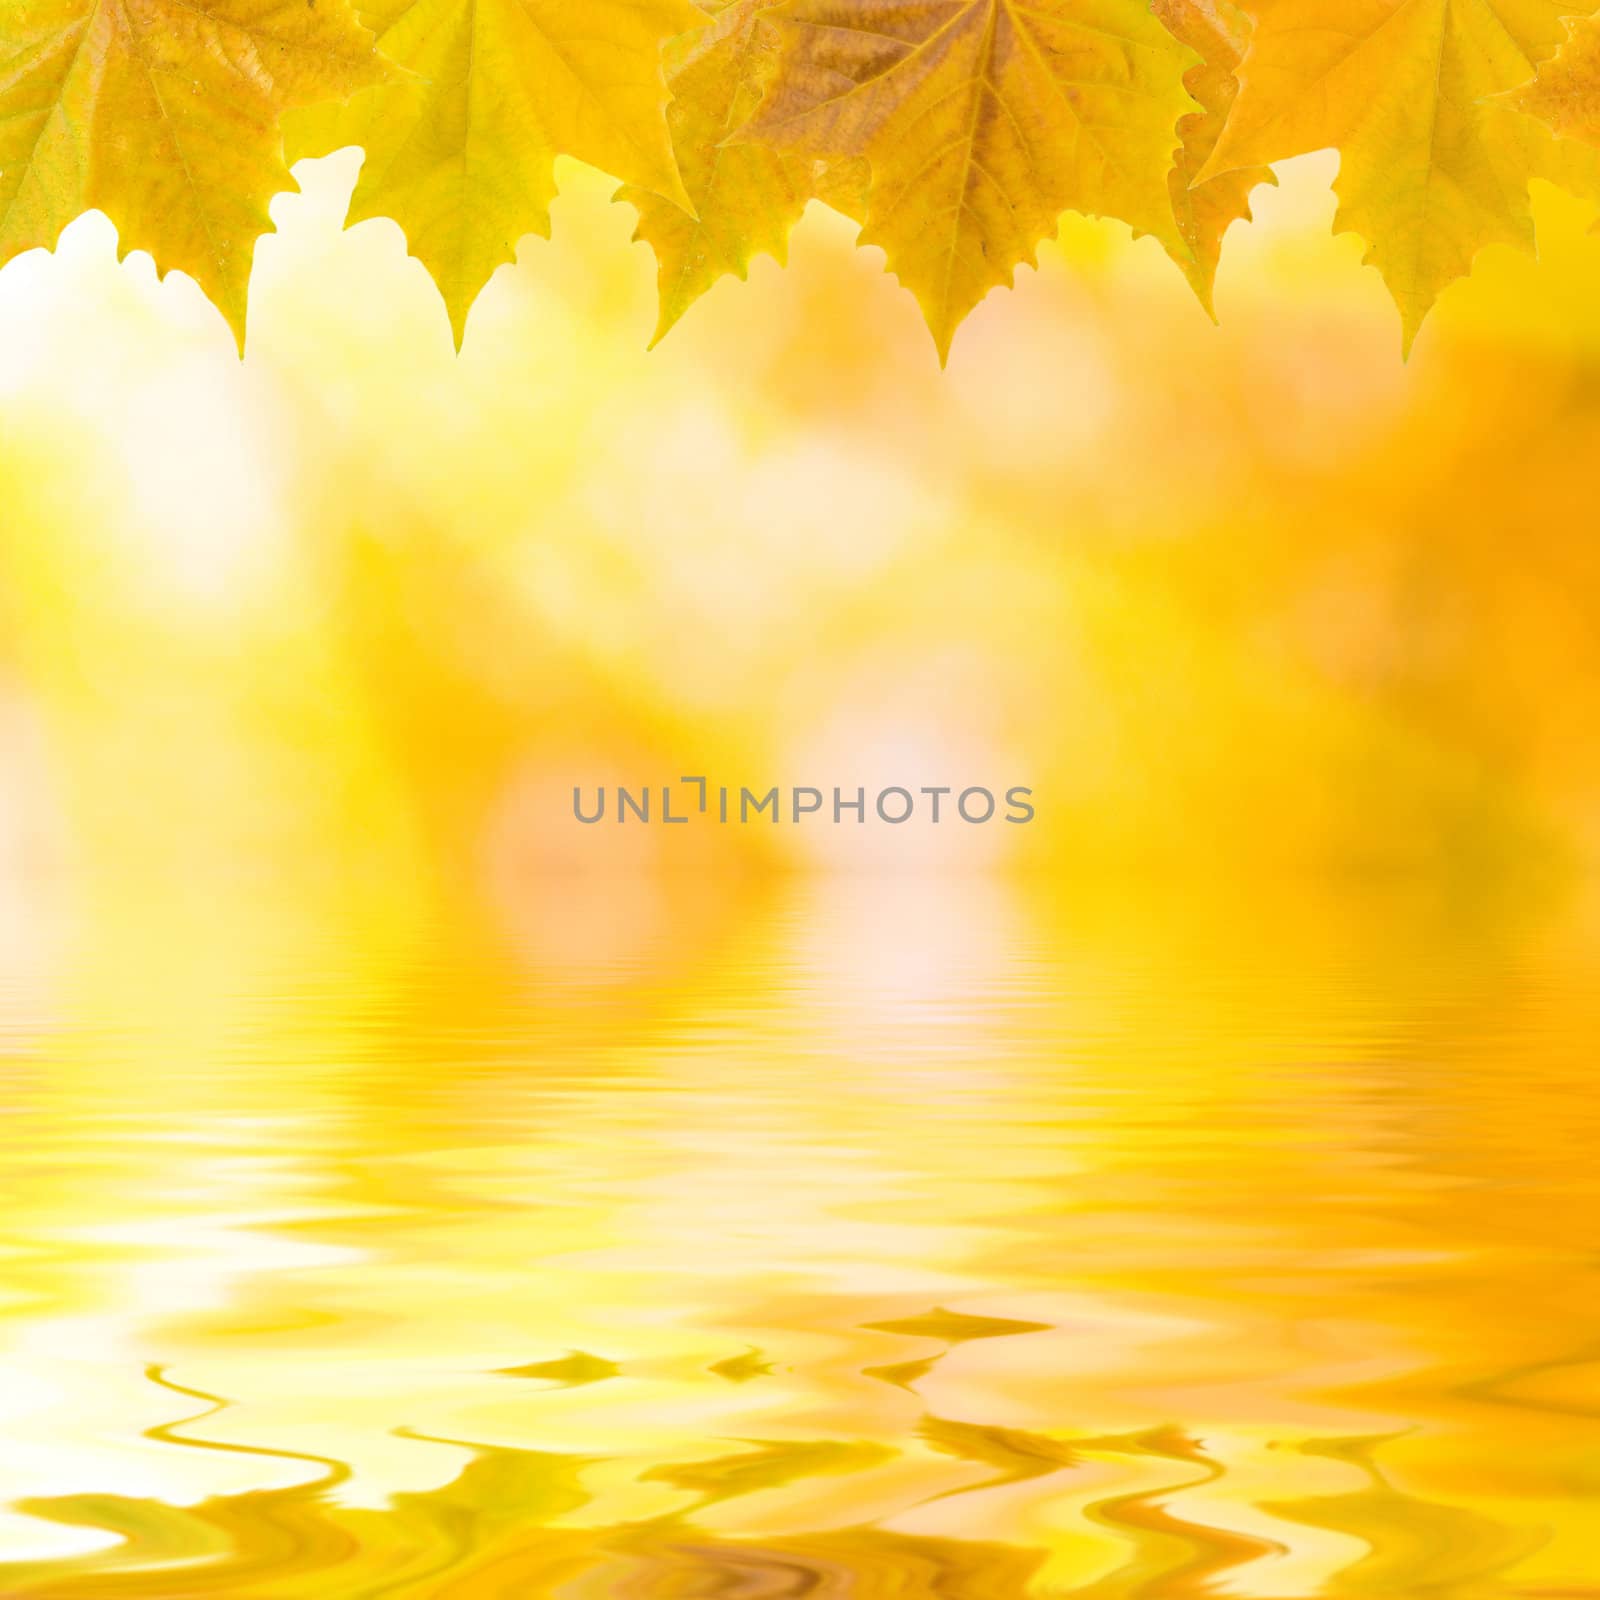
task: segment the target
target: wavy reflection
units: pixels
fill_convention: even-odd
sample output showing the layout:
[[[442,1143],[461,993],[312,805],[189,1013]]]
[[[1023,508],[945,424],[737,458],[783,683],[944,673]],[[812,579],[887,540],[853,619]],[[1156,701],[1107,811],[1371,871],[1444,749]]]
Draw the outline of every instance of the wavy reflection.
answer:
[[[190,929],[136,949],[75,950],[54,981],[59,1020],[13,1040],[0,1425],[0,1594],[20,1596],[627,1600],[939,1600],[1581,1596],[1600,1594],[1600,1306],[1593,1241],[1600,1205],[1589,1041],[1600,1035],[1600,941],[1578,907],[1471,935],[1448,904],[1350,883],[1267,898],[1133,905],[986,882],[943,887],[810,883],[689,918],[658,963],[648,948],[557,971],[479,929],[409,948],[367,940],[275,945],[229,967]]]

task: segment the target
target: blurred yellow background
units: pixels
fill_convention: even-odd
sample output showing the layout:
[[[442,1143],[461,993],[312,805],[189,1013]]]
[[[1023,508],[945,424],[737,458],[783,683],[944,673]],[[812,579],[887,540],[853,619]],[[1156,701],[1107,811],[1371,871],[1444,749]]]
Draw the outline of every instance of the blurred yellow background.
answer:
[[[391,224],[338,227],[358,156],[301,166],[305,194],[281,198],[259,262],[246,361],[190,283],[115,260],[112,230],[93,215],[0,277],[0,729],[7,870],[51,874],[80,892],[242,859],[320,856],[402,904],[492,894],[548,868],[657,865],[664,851],[718,866],[1203,864],[1566,871],[1600,856],[1600,596],[1589,508],[1600,408],[1600,247],[1581,208],[1542,193],[1543,264],[1491,250],[1401,365],[1395,315],[1352,237],[1331,237],[1330,159],[1296,161],[1229,243],[1214,329],[1150,240],[1071,218],[1038,272],[984,306],[942,377],[911,305],[838,216],[812,208],[785,272],[762,260],[748,286],[727,282],[653,355],[651,262],[602,176],[568,166],[554,245],[532,239],[481,301],[458,359],[437,300]],[[747,783],[1029,782],[1041,798],[1032,829],[643,829],[590,841],[566,822],[573,782],[660,782],[701,770]]]

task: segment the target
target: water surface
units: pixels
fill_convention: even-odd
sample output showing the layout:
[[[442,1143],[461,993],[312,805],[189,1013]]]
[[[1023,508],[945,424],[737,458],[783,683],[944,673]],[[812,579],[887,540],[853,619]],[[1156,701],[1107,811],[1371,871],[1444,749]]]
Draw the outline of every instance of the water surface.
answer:
[[[756,889],[544,887],[493,936],[447,923],[400,942],[320,927],[250,943],[241,906],[83,933],[18,963],[0,1001],[7,1137],[0,1296],[0,1593],[11,1596],[481,1597],[958,1600],[1022,1597],[1600,1596],[1600,1174],[1594,1072],[1600,1017],[1600,921],[1580,900],[1454,895],[1432,885],[1291,884],[1185,893],[973,879],[812,882]]]

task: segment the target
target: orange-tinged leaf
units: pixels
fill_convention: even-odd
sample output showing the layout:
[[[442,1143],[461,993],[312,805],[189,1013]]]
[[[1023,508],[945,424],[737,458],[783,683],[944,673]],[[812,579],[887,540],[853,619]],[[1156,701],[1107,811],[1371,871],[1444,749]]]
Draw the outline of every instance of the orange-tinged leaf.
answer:
[[[1228,171],[1328,147],[1340,150],[1338,228],[1361,233],[1401,312],[1406,349],[1443,288],[1468,273],[1478,252],[1489,244],[1534,245],[1529,180],[1542,177],[1581,194],[1600,194],[1600,165],[1589,152],[1560,142],[1509,98],[1562,43],[1574,0],[1250,0],[1256,28],[1239,74],[1242,87],[1215,152],[1200,174],[1202,181]]]
[[[1248,45],[1251,28],[1248,16],[1229,0],[1153,0],[1153,9],[1169,30],[1202,58],[1186,76],[1186,85],[1201,109],[1180,122],[1181,148],[1169,180],[1177,223],[1190,252],[1190,259],[1177,261],[1209,314],[1214,314],[1213,295],[1224,235],[1234,222],[1251,219],[1249,195],[1257,185],[1277,182],[1269,166],[1238,167],[1199,183],[1198,176],[1214,150],[1238,91],[1236,72]]]
[[[1600,144],[1600,17],[1569,21],[1569,36],[1556,54],[1541,64],[1534,81],[1513,95],[1517,107],[1539,118],[1561,136],[1579,139],[1591,144]]]
[[[667,39],[704,24],[706,16],[686,0],[375,0],[364,14],[385,53],[407,76],[358,96],[346,107],[298,116],[288,124],[292,156],[320,155],[353,143],[367,153],[350,212],[350,221],[386,216],[397,221],[443,294],[458,345],[471,304],[497,267],[514,259],[517,241],[529,232],[549,236],[555,157],[568,154],[692,211],[678,173],[665,115],[668,98],[661,53]]]
[[[762,17],[778,0],[711,0],[712,25],[673,42],[667,53],[668,83],[673,96],[667,116],[680,172],[694,215],[664,196],[636,185],[625,185],[616,196],[639,211],[637,238],[649,242],[659,261],[660,317],[654,340],[659,341],[699,297],[725,274],[745,279],[751,259],[762,252],[784,263],[789,235],[812,193],[812,165],[758,144],[727,142],[755,111],[772,53],[772,37],[761,25]]]
[[[284,158],[280,119],[287,110],[346,95],[385,76],[371,39],[342,0],[4,0],[0,5],[0,263],[31,247],[53,248],[62,229],[85,210],[100,208],[117,225],[122,252],[148,250],[162,274],[175,268],[192,276],[223,313],[243,346],[248,285],[256,239],[271,228],[267,207],[272,195],[295,187]]]
[[[1018,262],[1035,263],[1038,241],[1053,235],[1064,210],[1116,217],[1157,238],[1181,262],[1192,256],[1174,215],[1169,184],[1179,119],[1195,109],[1182,80],[1197,58],[1154,17],[1144,0],[788,0],[769,14],[783,37],[778,69],[744,135],[796,156],[862,157],[871,165],[862,242],[883,247],[890,267],[917,297],[944,360],[958,325],[993,287],[1010,285]]]
[[[658,259],[660,315],[653,343],[658,342],[723,275],[746,279],[751,259],[764,253],[785,264],[789,236],[809,200],[816,199],[860,220],[865,184],[863,161],[798,159],[738,136],[758,105],[775,63],[775,36],[763,18],[780,0],[705,0],[712,25],[671,42],[667,48],[668,83],[672,96],[667,119],[691,211],[637,185],[624,185],[615,198],[636,207],[640,219],[635,238],[650,244]]]

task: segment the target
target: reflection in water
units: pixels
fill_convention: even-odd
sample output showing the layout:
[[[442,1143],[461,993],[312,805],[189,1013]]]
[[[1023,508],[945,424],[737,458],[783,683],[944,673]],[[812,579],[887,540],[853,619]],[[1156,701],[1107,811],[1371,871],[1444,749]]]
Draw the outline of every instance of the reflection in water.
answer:
[[[4,1245],[0,1591],[9,1596],[619,1597],[900,1599],[1600,1595],[1600,1310],[1592,1057],[1600,1011],[1600,942],[1582,908],[1443,903],[1428,890],[1346,885],[1119,900],[1055,883],[1045,892],[978,877],[699,891],[645,948],[627,930],[580,962],[543,960],[544,940],[440,932],[417,946],[289,928],[248,951],[171,906],[77,947],[0,996],[9,1129]],[[579,883],[546,898],[578,916]]]

